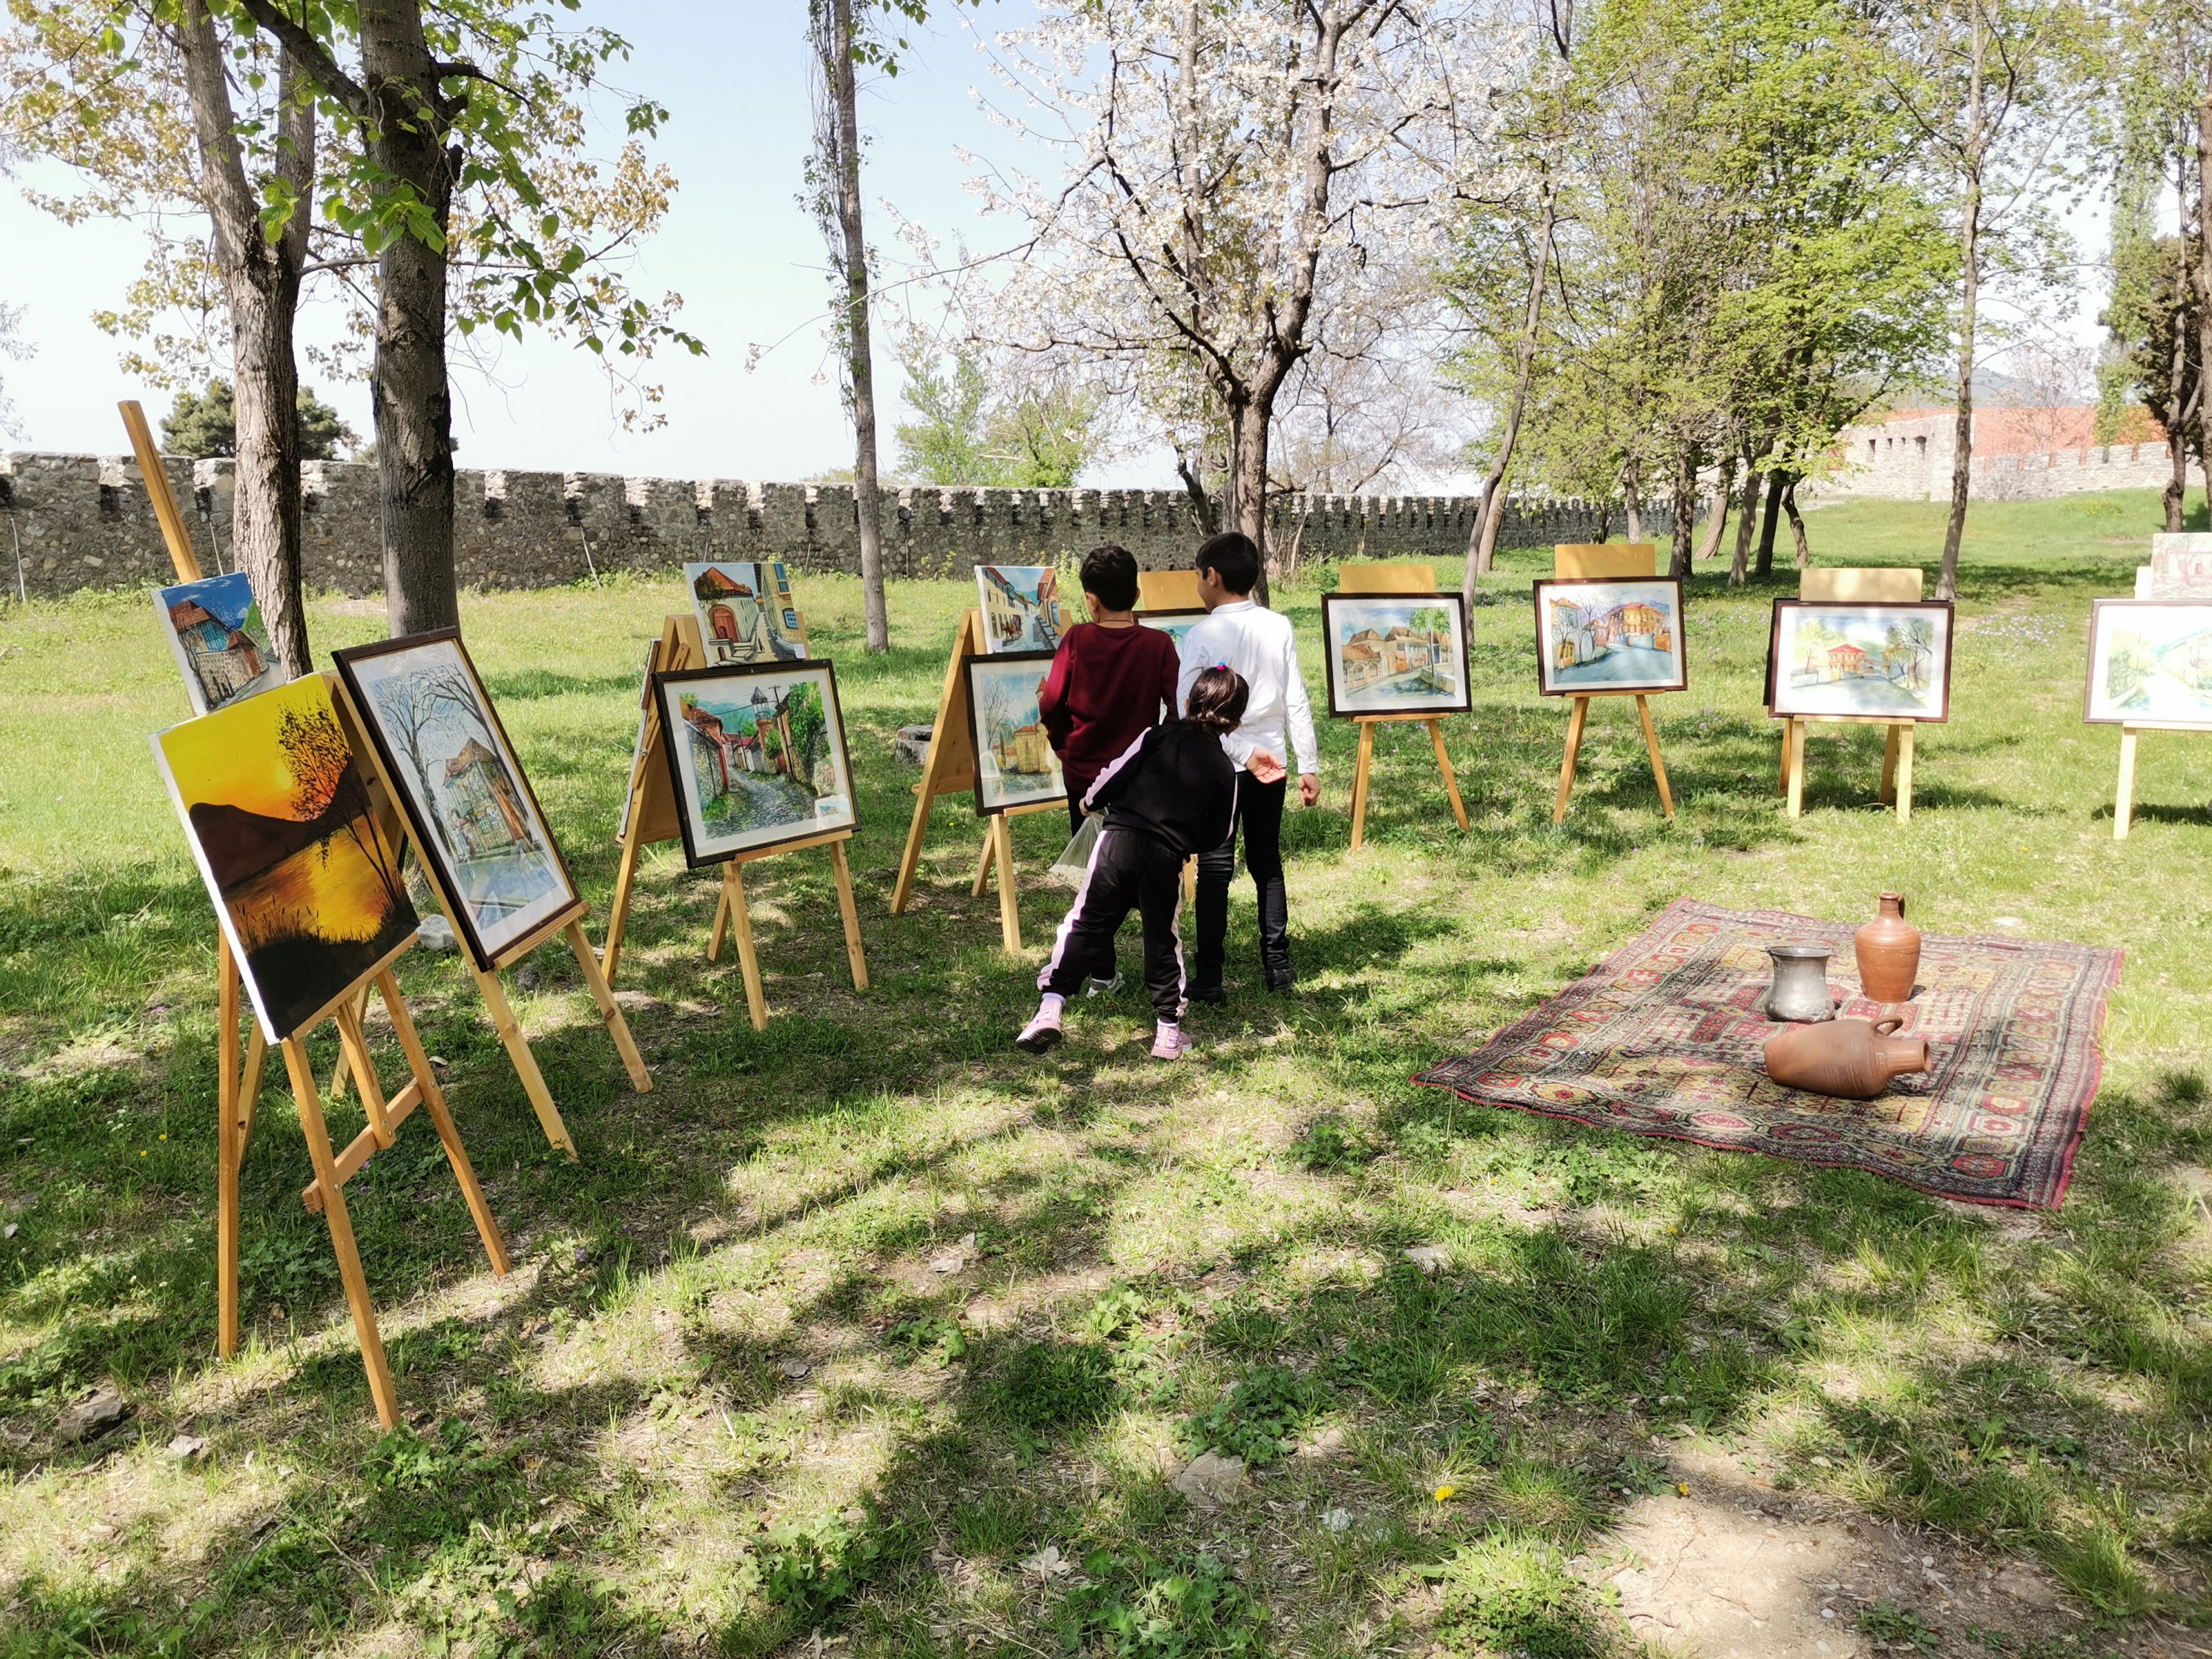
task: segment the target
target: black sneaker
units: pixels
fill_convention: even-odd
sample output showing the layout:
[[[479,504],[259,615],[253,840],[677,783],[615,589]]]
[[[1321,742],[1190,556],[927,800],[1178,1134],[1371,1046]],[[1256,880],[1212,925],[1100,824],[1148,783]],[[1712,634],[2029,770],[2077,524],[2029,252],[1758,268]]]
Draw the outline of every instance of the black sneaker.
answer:
[[[1186,1002],[1201,1002],[1218,1005],[1226,1003],[1225,993],[1221,984],[1218,981],[1209,985],[1188,985],[1185,990]]]
[[[1269,992],[1279,993],[1291,990],[1297,985],[1297,975],[1294,969],[1286,963],[1278,967],[1268,967],[1264,971],[1266,988]]]

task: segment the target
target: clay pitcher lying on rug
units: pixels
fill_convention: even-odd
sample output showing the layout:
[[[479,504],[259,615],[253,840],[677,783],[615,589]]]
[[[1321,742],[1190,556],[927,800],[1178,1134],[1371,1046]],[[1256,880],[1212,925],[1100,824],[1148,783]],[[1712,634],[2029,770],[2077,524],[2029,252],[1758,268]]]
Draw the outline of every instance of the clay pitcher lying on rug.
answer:
[[[1766,1040],[1764,1061],[1769,1077],[1784,1086],[1840,1098],[1870,1099],[1881,1094],[1895,1076],[1930,1070],[1928,1042],[1893,1037],[1905,1022],[1893,1016],[1874,1023],[1856,1018],[1795,1026]]]
[[[1905,919],[1905,899],[1895,892],[1880,894],[1878,917],[1858,929],[1854,937],[1856,961],[1864,996],[1877,1004],[1898,1004],[1912,1000],[1922,944],[1920,931]]]

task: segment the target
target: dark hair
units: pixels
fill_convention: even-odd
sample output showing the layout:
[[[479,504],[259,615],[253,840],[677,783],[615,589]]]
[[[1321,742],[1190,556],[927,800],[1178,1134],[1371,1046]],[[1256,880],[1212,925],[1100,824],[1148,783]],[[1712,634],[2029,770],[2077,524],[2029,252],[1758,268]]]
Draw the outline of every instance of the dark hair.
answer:
[[[1249,538],[1239,532],[1227,532],[1211,537],[1200,546],[1194,559],[1194,568],[1200,571],[1211,570],[1222,586],[1234,594],[1249,594],[1257,585],[1261,569],[1259,550]]]
[[[1202,671],[1194,679],[1186,702],[1184,722],[1218,736],[1235,729],[1242,721],[1249,700],[1249,687],[1242,676],[1224,665],[1217,665]]]
[[[1138,568],[1133,555],[1119,545],[1109,544],[1092,549],[1083,559],[1080,573],[1080,586],[1086,592],[1095,596],[1107,610],[1123,612],[1133,609],[1139,595]]]

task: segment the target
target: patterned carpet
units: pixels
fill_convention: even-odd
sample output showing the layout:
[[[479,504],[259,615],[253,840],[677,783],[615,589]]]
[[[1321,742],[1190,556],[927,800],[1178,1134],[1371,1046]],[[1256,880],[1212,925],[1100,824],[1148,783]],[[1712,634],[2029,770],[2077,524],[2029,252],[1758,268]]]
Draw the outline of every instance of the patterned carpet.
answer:
[[[1932,1072],[1899,1079],[1875,1101],[1845,1101],[1784,1088],[1765,1078],[1760,1046],[1778,1029],[1758,1008],[1771,980],[1767,944],[1801,940],[1829,945],[1831,992],[1850,996],[1839,1014],[1875,1018],[1876,1006],[1856,996],[1852,923],[1826,922],[1776,911],[1737,912],[1683,899],[1585,977],[1496,1036],[1480,1051],[1423,1071],[1414,1081],[1451,1089],[1471,1102],[1534,1111],[1595,1127],[1881,1174],[1940,1195],[1984,1203],[2055,1209],[2063,1200],[2102,1065],[2097,1045],[2107,994],[2118,980],[2120,952],[2067,944],[1924,936],[1917,994],[1901,1034],[1929,1040]]]

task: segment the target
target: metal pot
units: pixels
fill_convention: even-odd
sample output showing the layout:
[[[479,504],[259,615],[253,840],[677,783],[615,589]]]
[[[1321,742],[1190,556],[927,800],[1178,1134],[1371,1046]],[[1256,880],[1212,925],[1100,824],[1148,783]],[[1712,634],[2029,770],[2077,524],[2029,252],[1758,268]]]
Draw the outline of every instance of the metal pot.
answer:
[[[1772,984],[1763,1007],[1769,1020],[1778,1022],[1815,1023],[1833,1019],[1835,1005],[1826,981],[1826,969],[1832,952],[1823,946],[1808,944],[1787,944],[1766,947],[1774,964]]]

